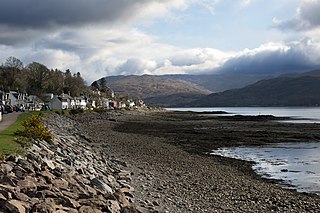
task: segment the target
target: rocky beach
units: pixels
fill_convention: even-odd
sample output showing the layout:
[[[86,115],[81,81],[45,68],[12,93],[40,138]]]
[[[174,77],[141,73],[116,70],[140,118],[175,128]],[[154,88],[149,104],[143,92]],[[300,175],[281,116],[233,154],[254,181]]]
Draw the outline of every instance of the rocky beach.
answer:
[[[320,124],[294,124],[272,122],[274,118],[265,117],[261,119],[253,118],[229,119],[188,112],[171,112],[160,110],[158,111],[132,111],[88,112],[66,117],[55,113],[47,114],[43,119],[44,125],[54,134],[54,144],[36,141],[23,157],[11,157],[0,165],[0,212],[320,212],[320,197],[315,194],[301,193],[281,187],[281,181],[263,179],[251,169],[252,163],[208,154],[214,148],[247,145],[257,146],[269,143],[290,142],[320,142]]]

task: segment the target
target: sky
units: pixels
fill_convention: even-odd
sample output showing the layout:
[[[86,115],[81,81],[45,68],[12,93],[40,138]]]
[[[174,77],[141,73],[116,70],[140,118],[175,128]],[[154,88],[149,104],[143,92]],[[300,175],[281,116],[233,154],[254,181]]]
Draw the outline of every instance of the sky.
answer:
[[[320,0],[89,0],[40,0],[2,0],[0,11],[0,63],[4,63],[8,57],[13,56],[23,61],[25,65],[34,61],[44,64],[49,68],[64,70],[69,69],[74,73],[80,72],[88,83],[106,76],[116,75],[169,74],[182,74],[225,73],[229,72],[266,74],[283,73],[320,68]]]

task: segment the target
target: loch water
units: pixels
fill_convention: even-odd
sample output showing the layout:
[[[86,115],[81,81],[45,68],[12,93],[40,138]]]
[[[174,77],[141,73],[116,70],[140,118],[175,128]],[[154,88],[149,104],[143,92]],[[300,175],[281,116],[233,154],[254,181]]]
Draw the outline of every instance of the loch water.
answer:
[[[202,107],[204,108],[167,108],[168,110],[181,111],[205,112],[222,111],[230,113],[228,114],[223,114],[224,116],[241,115],[271,115],[281,117],[288,117],[297,118],[297,120],[289,120],[284,122],[307,123],[320,123],[320,107],[212,107],[208,108]],[[285,121],[280,121],[283,122]]]
[[[257,173],[263,177],[270,179],[284,180],[282,186],[286,188],[295,189],[300,192],[308,192],[320,194],[320,143],[281,143],[256,147],[241,147],[221,148],[217,150],[213,150],[211,154],[254,162],[253,169]],[[178,108],[170,109],[168,110],[201,112],[220,111],[224,111],[230,113],[229,115],[233,115],[237,114],[244,115],[272,115],[276,116],[297,118],[299,120],[289,120],[283,122],[304,123],[320,123],[320,108],[316,107],[312,108],[308,107],[228,107],[215,107],[213,108]]]
[[[225,148],[221,148],[217,150],[213,150],[211,154],[254,162],[253,170],[263,177],[271,179],[279,179],[284,181],[282,185],[286,188],[291,188],[301,192],[305,192],[320,193],[320,143],[284,143],[280,144],[276,144],[262,147],[245,147]]]

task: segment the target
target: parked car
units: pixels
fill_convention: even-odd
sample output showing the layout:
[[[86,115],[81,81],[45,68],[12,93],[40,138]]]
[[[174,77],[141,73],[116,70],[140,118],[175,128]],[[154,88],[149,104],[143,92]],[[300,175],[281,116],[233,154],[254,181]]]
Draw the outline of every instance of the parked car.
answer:
[[[14,106],[13,107],[13,111],[19,112],[19,111],[23,112],[24,110],[24,109],[23,105],[16,105]]]
[[[50,107],[47,105],[42,105],[41,110],[41,111],[45,111],[50,110]]]
[[[13,110],[12,106],[8,105],[4,105],[5,111],[8,113],[12,113],[13,111]]]

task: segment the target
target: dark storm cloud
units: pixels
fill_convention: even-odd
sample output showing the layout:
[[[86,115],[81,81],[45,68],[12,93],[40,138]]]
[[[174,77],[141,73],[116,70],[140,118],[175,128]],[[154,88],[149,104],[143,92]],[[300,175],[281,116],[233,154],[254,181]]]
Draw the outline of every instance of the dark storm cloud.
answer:
[[[296,72],[314,69],[319,67],[319,62],[318,64],[314,62],[309,58],[308,54],[304,50],[299,47],[292,46],[287,50],[280,49],[278,50],[267,50],[261,51],[255,54],[244,54],[238,57],[232,58],[225,62],[226,63],[217,70],[224,73],[233,72],[248,74],[282,74],[292,72]]]
[[[60,26],[74,26],[91,23],[102,22],[111,22],[117,20],[127,19],[133,15],[146,4],[154,1],[142,0],[67,0],[2,0],[0,10],[0,25],[8,26],[12,28],[27,29],[45,29]]]
[[[275,21],[275,27],[284,30],[288,30],[303,31],[312,29],[320,27],[320,1],[303,0],[298,10],[297,16],[293,18],[293,19],[285,21]]]

